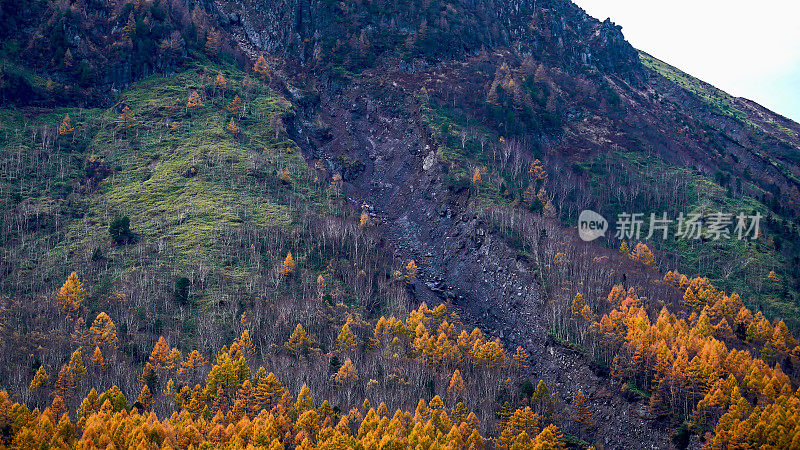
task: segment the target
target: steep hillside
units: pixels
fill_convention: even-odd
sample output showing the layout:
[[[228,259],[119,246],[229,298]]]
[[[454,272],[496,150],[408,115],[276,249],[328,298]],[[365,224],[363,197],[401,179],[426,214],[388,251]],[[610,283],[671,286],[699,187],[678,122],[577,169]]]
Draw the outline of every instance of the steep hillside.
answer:
[[[46,305],[51,285],[61,284],[70,271],[78,271],[95,285],[84,304],[89,319],[111,307],[127,318],[124,334],[131,340],[125,347],[134,356],[151,334],[171,330],[185,342],[207,341],[211,347],[233,337],[230,331],[220,334],[217,328],[238,320],[243,313],[266,302],[293,300],[299,302],[319,290],[317,276],[325,273],[330,291],[328,302],[367,306],[384,297],[370,280],[354,281],[359,270],[368,269],[374,274],[390,272],[393,263],[371,237],[357,231],[358,209],[345,206],[336,185],[321,180],[306,166],[295,144],[286,138],[279,123],[292,114],[292,105],[262,82],[232,68],[206,64],[167,78],[150,78],[127,90],[116,107],[106,110],[61,109],[56,112],[33,109],[3,113],[9,132],[4,135],[4,160],[3,271],[3,291]],[[290,284],[275,275],[288,253],[293,253],[303,275]],[[28,341],[21,345],[35,349],[40,343]],[[130,111],[130,124],[124,122],[124,110]],[[200,103],[188,106],[193,93]],[[330,263],[340,259],[342,268]]]
[[[614,23],[597,21],[568,1],[354,2],[249,0],[100,2],[40,1],[18,9],[3,1],[0,162],[0,364],[0,444],[22,448],[47,441],[52,446],[262,446],[272,448],[355,446],[538,448],[542,445],[607,448],[763,445],[790,447],[800,439],[800,349],[795,338],[800,325],[800,125],[745,99],[735,98],[631,46]],[[650,215],[700,215],[706,228],[715,212],[763,216],[758,236],[718,239],[711,232],[680,240],[674,221],[666,239],[647,235]],[[592,209],[611,221],[609,233],[593,242],[582,242],[575,227],[581,210]],[[614,236],[622,213],[642,213],[642,236]]]
[[[135,81],[153,74],[171,75],[199,56],[207,56],[216,61],[244,61],[241,51],[237,50],[229,34],[219,28],[214,3],[205,1],[161,0],[128,2],[123,0],[81,0],[65,2],[46,0],[17,1],[2,0],[0,7],[0,102],[21,105],[51,106],[56,105],[106,106],[113,103],[117,94]]]
[[[328,1],[304,0],[293,2],[267,0],[217,1],[225,17],[236,18],[230,21],[231,32],[238,38],[242,47],[252,52],[263,52],[310,66],[357,71],[390,61],[403,71],[414,72],[443,61],[456,59],[487,49],[501,47],[514,48],[516,52],[570,70],[580,70],[589,66],[635,78],[640,68],[636,52],[624,39],[618,27],[608,21],[601,24],[570,2],[561,0],[461,1],[445,3],[437,1],[419,1],[399,3],[381,1],[347,4]]]

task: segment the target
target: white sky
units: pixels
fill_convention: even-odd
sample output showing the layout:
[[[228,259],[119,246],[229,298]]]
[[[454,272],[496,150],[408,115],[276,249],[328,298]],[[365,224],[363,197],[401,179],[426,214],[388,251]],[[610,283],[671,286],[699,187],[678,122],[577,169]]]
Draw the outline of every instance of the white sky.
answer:
[[[735,96],[746,97],[800,123],[800,3],[796,0],[763,0],[759,1],[681,0],[663,1],[641,0],[572,0],[590,15],[602,21],[608,17],[618,25],[622,26],[625,37],[632,45],[674,66]]]

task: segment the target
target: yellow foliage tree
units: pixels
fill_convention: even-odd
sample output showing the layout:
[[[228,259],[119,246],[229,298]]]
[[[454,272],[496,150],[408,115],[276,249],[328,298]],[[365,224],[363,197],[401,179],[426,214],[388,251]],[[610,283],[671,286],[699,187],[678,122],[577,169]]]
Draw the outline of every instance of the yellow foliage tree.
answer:
[[[197,369],[206,365],[206,360],[197,350],[193,350],[192,352],[187,355],[186,360],[181,363],[181,367],[178,371],[178,376],[185,376],[193,372]]]
[[[778,277],[775,271],[773,270],[772,270],[768,273],[767,277],[769,280],[774,281],[778,281]]]
[[[247,356],[253,356],[255,352],[255,348],[254,347],[253,342],[250,336],[249,330],[245,329],[242,333],[238,341],[240,347]]]
[[[100,346],[96,346],[92,356],[91,360],[95,368],[99,371],[103,372],[105,369],[105,360],[99,347]]]
[[[405,278],[406,282],[410,284],[415,284],[418,273],[418,268],[414,260],[412,258],[407,264],[405,268]]]
[[[233,113],[240,114],[243,110],[243,103],[241,99],[238,95],[235,95],[234,99],[232,100],[228,106],[228,110]]]
[[[495,444],[495,449],[526,448],[532,448],[530,440],[531,436],[535,437],[539,434],[541,427],[541,417],[533,412],[530,407],[516,409],[513,413],[506,412],[507,416],[506,425]]]
[[[780,352],[787,352],[797,346],[797,340],[792,335],[787,326],[783,320],[779,320],[774,328],[774,331],[771,340],[773,347]]]
[[[220,73],[216,76],[215,81],[215,88],[224,91],[227,87],[227,81],[224,76]]]
[[[204,106],[202,101],[197,91],[192,91],[187,102],[187,108],[196,108]]]
[[[281,271],[284,275],[288,275],[292,274],[295,268],[295,262],[291,252],[288,252],[283,262]]]
[[[208,33],[205,45],[205,49],[207,54],[212,57],[216,57],[217,56],[222,45],[222,36],[217,30],[213,30]]]
[[[340,384],[350,384],[355,383],[359,379],[357,371],[350,358],[347,358],[344,364],[340,368],[337,372],[334,377],[336,382]]]
[[[237,134],[240,130],[232,117],[226,127],[226,129],[232,133]]]
[[[591,323],[592,322],[594,318],[594,314],[590,307],[588,305],[584,305],[582,309],[581,310],[580,315],[587,323]]]
[[[567,449],[560,429],[555,425],[551,424],[546,427],[538,436],[533,440],[531,448],[535,449],[558,450]]]
[[[701,298],[695,293],[691,286],[687,287],[683,297],[683,303],[688,307],[695,311],[700,310],[706,305]]]
[[[168,364],[168,360],[170,353],[170,349],[163,336],[160,336],[153,348],[149,357],[149,361],[157,368],[161,369],[165,368]]]
[[[137,400],[140,405],[141,403],[143,410],[152,410],[154,402],[152,394],[149,387],[145,384],[142,389],[139,395]]]
[[[535,180],[543,180],[547,179],[548,175],[544,168],[543,164],[539,159],[535,159],[530,168],[529,172]]]
[[[371,223],[369,214],[366,211],[362,211],[360,217],[359,225],[363,228],[364,227],[369,227]]]
[[[109,348],[116,348],[118,342],[116,326],[107,313],[102,312],[97,315],[89,330],[92,338],[96,345],[103,345]]]
[[[271,371],[268,375],[262,366],[260,367],[254,379],[255,401],[258,408],[268,410],[277,404],[278,400],[283,396],[285,389],[274,374]]]
[[[527,351],[520,346],[518,346],[513,357],[514,360],[517,366],[521,368],[528,368],[528,363],[529,355]]]
[[[311,342],[307,334],[302,325],[298,323],[295,328],[289,339],[285,344],[286,348],[296,355],[305,352],[311,346]]]
[[[548,417],[553,411],[553,407],[554,407],[551,395],[549,389],[544,381],[540,380],[537,385],[531,398],[532,404],[533,402],[538,411]]]
[[[74,58],[70,49],[67,49],[64,55],[63,59],[64,67],[69,68],[73,67],[74,63]]]
[[[707,337],[705,338],[712,336],[714,331],[709,318],[708,313],[709,309],[708,307],[704,307],[696,323],[695,328],[701,337]]]
[[[292,178],[287,168],[280,172],[280,178],[283,183],[288,185],[292,183]]]
[[[338,335],[337,340],[338,344],[342,349],[347,350],[352,350],[357,344],[355,336],[351,330],[348,323],[345,323],[341,329],[340,333]]]
[[[73,311],[77,310],[85,299],[87,295],[82,283],[75,272],[72,272],[69,276],[56,295],[56,299],[63,309]]]
[[[639,241],[635,247],[633,252],[630,256],[635,260],[648,267],[655,265],[655,260],[653,255],[651,251],[647,245]]]
[[[592,425],[592,418],[587,399],[586,398],[580,389],[575,396],[572,403],[573,415],[573,420],[579,424],[584,429],[586,429]]]
[[[35,375],[29,387],[31,391],[38,389],[44,386],[49,378],[44,367],[40,365],[40,366]]]
[[[75,379],[70,369],[68,364],[64,364],[59,371],[59,375],[54,386],[57,393],[62,397],[68,398],[74,393],[76,386]]]
[[[74,129],[71,124],[71,120],[69,115],[67,113],[60,124],[59,129],[59,135],[64,135],[71,134],[74,130]]]
[[[262,54],[257,60],[254,66],[254,70],[263,80],[269,77],[269,68],[267,63],[265,59]]]
[[[583,297],[581,293],[576,293],[576,294],[571,304],[571,311],[573,316],[580,316],[581,312],[586,305]]]
[[[131,109],[126,105],[124,105],[121,113],[118,117],[117,122],[117,127],[122,130],[126,130],[134,126],[135,122],[135,118],[133,113]]]
[[[304,383],[299,394],[294,406],[297,411],[305,411],[313,407],[313,398],[307,385]]]
[[[67,411],[66,406],[63,399],[61,395],[56,395],[53,400],[49,408],[54,418],[59,417]]]
[[[460,372],[457,368],[451,377],[448,387],[448,394],[454,397],[458,397],[463,395],[465,391],[465,386],[464,381]]]
[[[480,169],[476,167],[473,172],[471,182],[473,186],[477,186],[481,181],[481,174]]]
[[[165,368],[169,370],[173,370],[180,366],[181,359],[182,357],[181,353],[176,347],[170,350],[166,363]]]

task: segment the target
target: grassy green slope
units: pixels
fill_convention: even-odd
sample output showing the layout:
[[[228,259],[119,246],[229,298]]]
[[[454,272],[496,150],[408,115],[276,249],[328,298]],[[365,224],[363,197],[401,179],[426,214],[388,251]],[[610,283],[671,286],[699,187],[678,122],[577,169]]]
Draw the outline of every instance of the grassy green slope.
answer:
[[[745,112],[735,106],[731,95],[680,70],[644,52],[640,52],[640,59],[644,65],[671,82],[696,96],[718,114],[732,118],[739,121],[744,125],[751,128],[758,137],[763,138],[768,135],[772,135],[770,131],[754,122]],[[788,168],[784,162],[772,157],[764,151],[754,150],[755,154],[768,163],[776,168],[788,178],[800,184],[800,178]],[[797,153],[776,155],[796,163],[800,157]],[[783,128],[782,132],[794,135],[794,131]],[[790,143],[788,147],[794,147]]]
[[[761,222],[762,238],[750,243],[736,238],[714,240],[707,236],[703,241],[674,239],[675,226],[674,222],[667,240],[653,239],[646,242],[653,248],[658,249],[673,260],[669,265],[690,276],[708,276],[720,288],[740,294],[749,306],[763,310],[771,317],[781,317],[796,326],[800,308],[792,299],[798,294],[791,289],[791,263],[773,244],[773,230],[768,227],[766,219]],[[600,197],[609,184],[628,186],[634,191],[641,189],[640,195],[629,202],[607,202],[602,212],[609,218],[623,212],[644,212],[646,223],[651,212],[658,215],[663,211],[668,211],[668,217],[674,220],[679,212],[704,215],[719,211],[737,214],[741,212],[751,214],[756,211],[766,217],[772,214],[764,204],[748,196],[734,195],[709,178],[696,171],[671,165],[656,157],[634,152],[613,152],[596,156],[583,164],[587,175],[587,187]],[[661,204],[648,197],[649,186],[657,186],[665,180],[679,180],[682,184],[679,195]],[[774,269],[777,278],[767,277]],[[643,226],[646,234],[648,223]],[[644,210],[640,205],[649,205]]]
[[[586,160],[573,164],[572,171],[581,174],[568,198],[555,198],[553,202],[560,207],[563,226],[574,226],[576,219],[566,211],[579,211],[587,206],[587,199],[603,199],[596,207],[606,218],[614,218],[621,212],[642,212],[646,223],[651,212],[659,214],[665,210],[673,221],[681,211],[685,214],[721,212],[753,214],[757,210],[762,216],[782,220],[757,199],[725,188],[718,181],[694,169],[677,166],[653,154],[622,150],[594,154]],[[762,238],[752,242],[732,238],[715,240],[706,237],[703,241],[675,239],[674,221],[667,241],[651,240],[646,242],[662,255],[661,268],[676,269],[690,276],[708,276],[716,286],[731,292],[737,292],[752,309],[761,310],[770,317],[782,318],[793,327],[800,326],[800,293],[793,286],[794,273],[790,259],[775,245],[776,231],[765,218],[761,223]],[[472,197],[485,207],[517,207],[540,211],[541,205],[535,208],[521,199],[530,177],[525,169],[517,176],[491,160],[489,148],[498,144],[500,137],[469,116],[450,109],[430,105],[426,110],[426,119],[439,145],[439,158],[448,165],[447,182],[454,188],[469,188]],[[675,70],[672,74],[678,84],[703,98],[721,112],[729,111],[733,118],[737,116],[727,94]],[[482,169],[481,183],[475,187],[469,183],[475,167]],[[608,186],[617,186],[625,194],[618,197],[608,195]],[[462,145],[459,135],[466,128],[475,133]],[[759,192],[759,188],[744,179],[748,192]],[[482,152],[480,143],[482,135],[487,148]],[[646,237],[648,226],[645,222],[643,229]],[[558,190],[553,184],[547,190]],[[767,276],[775,270],[775,277]]]
[[[759,201],[750,197],[734,198],[716,182],[699,174],[691,174],[691,184],[698,195],[688,206],[695,212],[725,209],[729,211],[759,211],[773,219],[775,226],[768,228],[764,239],[750,245],[744,245],[739,242],[708,242],[701,246],[685,242],[675,242],[667,247],[680,257],[687,270],[702,274],[706,272],[718,285],[741,293],[751,306],[762,309],[770,315],[784,318],[796,327],[800,322],[800,294],[796,285],[797,269],[789,259],[786,251],[781,252],[781,239],[796,239],[791,232],[789,219],[771,211]],[[640,58],[644,65],[667,80],[694,95],[718,114],[732,118],[751,130],[756,143],[770,138],[783,139],[750,118],[745,112],[735,106],[732,96],[641,51]],[[756,156],[777,169],[790,180],[800,182],[797,176],[787,164],[796,162],[797,154],[779,152],[770,154],[762,147],[750,149]],[[760,186],[750,186],[750,191],[759,192]],[[765,276],[773,269],[776,273],[776,277]],[[662,170],[679,170],[662,166]],[[793,148],[792,143],[787,143],[787,148]],[[787,129],[784,133],[793,133]]]
[[[113,266],[114,278],[143,268],[168,267],[177,274],[211,266],[228,283],[243,284],[258,267],[279,257],[256,250],[250,256],[226,247],[226,235],[291,233],[304,213],[310,210],[321,213],[331,211],[331,193],[314,179],[294,143],[275,131],[276,118],[292,114],[291,104],[262,84],[229,66],[197,66],[171,77],[152,77],[141,81],[125,92],[120,102],[132,108],[136,122],[133,128],[124,131],[117,128],[118,109],[0,110],[5,132],[0,139],[4,172],[0,184],[5,214],[3,220],[3,259],[14,272],[3,287],[6,292],[18,290],[34,280],[52,285],[70,268]],[[137,244],[117,247],[109,238],[108,225],[115,216],[129,216]],[[226,108],[236,94],[245,102],[245,112],[239,117]],[[57,134],[58,125],[67,113],[76,131],[66,135]],[[205,106],[190,109],[185,106],[191,91],[199,91]],[[214,88],[214,77],[221,72],[228,81],[224,92]],[[242,131],[234,134],[225,128],[232,116]],[[103,161],[96,164],[106,176],[91,176],[92,161]],[[283,182],[279,175],[288,170],[292,183]],[[186,176],[191,167],[197,174]]]
[[[720,113],[748,123],[750,122],[746,114],[734,106],[731,96],[725,92],[686,73],[644,52],[640,52],[640,59],[644,66],[649,68],[679,86],[694,94],[716,111]]]

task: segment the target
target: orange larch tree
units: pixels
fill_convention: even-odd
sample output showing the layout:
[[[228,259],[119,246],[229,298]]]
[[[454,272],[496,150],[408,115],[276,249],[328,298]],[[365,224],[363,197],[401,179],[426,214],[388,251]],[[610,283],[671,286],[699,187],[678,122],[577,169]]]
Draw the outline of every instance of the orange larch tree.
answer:
[[[279,399],[283,396],[285,389],[275,375],[271,371],[268,375],[262,366],[260,367],[254,379],[255,396],[255,400],[259,408],[264,409],[270,409],[276,405]]]
[[[118,339],[116,326],[107,313],[102,312],[97,315],[90,328],[89,332],[93,340],[96,345],[102,345],[107,348],[114,349],[117,347]]]
[[[152,394],[147,384],[145,384],[142,388],[137,400],[140,405],[141,403],[143,410],[150,410],[153,408],[154,402]]]
[[[181,367],[178,371],[178,375],[183,377],[194,373],[198,369],[206,365],[206,359],[196,350],[194,350],[188,354],[185,361],[181,363]]]
[[[204,106],[199,94],[198,91],[194,90],[190,95],[188,100],[187,101],[187,108],[198,108]]]
[[[305,411],[313,407],[313,397],[308,386],[304,383],[298,396],[294,406],[297,411]]]
[[[471,180],[472,185],[475,186],[479,185],[481,181],[481,174],[480,169],[476,167],[473,172],[473,174]]]
[[[355,336],[349,327],[349,323],[345,323],[341,329],[339,334],[337,337],[337,342],[339,346],[344,350],[351,350],[357,345],[357,341]]]
[[[228,110],[233,113],[237,114],[241,114],[244,108],[243,103],[239,95],[235,95],[234,99],[232,100],[228,106]]]
[[[92,356],[91,360],[94,366],[98,371],[103,372],[105,371],[105,359],[103,356],[99,346],[96,346]]]
[[[529,354],[525,349],[520,346],[518,346],[513,356],[514,361],[519,368],[527,368],[528,366]]]
[[[634,251],[630,255],[631,258],[637,261],[646,266],[650,267],[655,265],[655,260],[653,255],[651,251],[647,245],[641,242],[640,242],[635,246]]]
[[[72,134],[74,131],[74,127],[72,127],[71,122],[71,121],[69,114],[65,115],[59,127],[59,135],[63,135]]]
[[[215,77],[215,83],[214,85],[216,90],[224,91],[227,87],[227,81],[221,72]]]
[[[269,77],[269,68],[267,63],[265,59],[262,54],[257,60],[254,66],[253,70],[264,80]]]
[[[412,258],[407,264],[405,268],[405,279],[408,284],[415,284],[418,273],[418,268],[414,260]]]
[[[355,383],[359,379],[357,370],[353,364],[351,359],[347,358],[344,363],[337,372],[334,377],[336,382],[342,385]]]
[[[226,127],[227,128],[225,129],[234,134],[238,134],[240,130],[239,128],[232,117],[231,118],[229,122]]]
[[[587,399],[586,398],[580,389],[575,396],[572,403],[573,415],[573,420],[578,423],[582,430],[588,430],[592,425],[592,418]]]
[[[61,397],[68,398],[74,394],[76,387],[76,382],[68,364],[64,364],[61,368],[54,387],[56,391]]]
[[[74,311],[78,309],[86,297],[87,295],[82,283],[75,272],[72,272],[67,279],[58,292],[56,296],[57,300],[64,310]]]
[[[44,367],[40,365],[40,366],[31,382],[29,387],[31,391],[37,390],[45,385],[49,377]]]
[[[133,127],[135,123],[135,118],[133,112],[128,105],[123,106],[121,114],[117,117],[117,127],[122,130],[126,130]]]
[[[222,46],[222,37],[220,33],[215,30],[211,30],[208,34],[206,38],[205,49],[206,53],[213,58],[217,57]]]
[[[163,336],[160,336],[155,345],[149,357],[149,361],[158,369],[162,369],[166,368],[168,364],[168,360],[170,353],[170,349]]]
[[[570,310],[571,310],[573,316],[578,317],[581,313],[581,312],[586,304],[583,297],[581,293],[576,293],[576,294],[572,301]]]
[[[464,381],[459,370],[456,368],[450,380],[447,391],[449,395],[455,398],[462,396],[465,392],[465,386]]]
[[[281,271],[284,275],[288,275],[292,274],[295,268],[295,262],[291,252],[288,252],[282,264]]]
[[[253,356],[255,353],[255,349],[248,329],[244,329],[238,341],[239,346],[246,356]]]
[[[310,348],[311,342],[304,328],[298,323],[296,326],[289,339],[285,344],[286,348],[296,355],[303,354]]]

